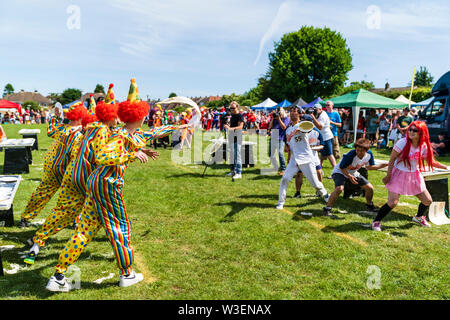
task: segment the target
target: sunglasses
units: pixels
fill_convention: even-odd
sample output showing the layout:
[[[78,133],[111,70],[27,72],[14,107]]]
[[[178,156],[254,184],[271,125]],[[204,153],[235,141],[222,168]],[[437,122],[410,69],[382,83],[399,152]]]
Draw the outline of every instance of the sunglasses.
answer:
[[[417,129],[411,128],[410,127],[409,132],[413,132],[417,133],[419,131]]]

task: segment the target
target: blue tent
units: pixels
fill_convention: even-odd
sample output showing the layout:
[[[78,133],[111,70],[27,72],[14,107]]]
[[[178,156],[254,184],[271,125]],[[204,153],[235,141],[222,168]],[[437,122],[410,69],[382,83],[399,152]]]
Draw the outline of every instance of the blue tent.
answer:
[[[273,107],[272,108],[272,109],[276,109],[278,107],[282,108],[286,108],[292,105],[291,104],[288,100],[284,99],[286,100],[284,100],[277,105]]]
[[[307,104],[302,106],[303,109],[307,109],[314,106],[316,104],[322,101],[323,100],[319,97],[317,98],[313,101]]]
[[[434,98],[433,96],[423,101],[412,104],[411,103],[411,107],[417,107],[428,106],[430,102],[431,103]]]

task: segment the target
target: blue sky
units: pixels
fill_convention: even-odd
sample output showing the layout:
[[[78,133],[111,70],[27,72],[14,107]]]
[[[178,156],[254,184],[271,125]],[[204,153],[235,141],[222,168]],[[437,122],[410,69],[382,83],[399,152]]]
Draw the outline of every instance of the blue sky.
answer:
[[[37,90],[45,95],[51,92],[61,92],[70,86],[90,93],[98,82],[106,87],[114,82],[117,99],[125,99],[128,90],[130,78],[135,77],[142,97],[165,98],[172,92],[186,96],[218,95],[245,92],[256,85],[258,77],[265,73],[268,63],[268,53],[273,50],[273,42],[279,40],[283,33],[298,30],[302,25],[325,26],[340,32],[346,40],[353,56],[353,69],[349,74],[349,81],[373,81],[377,87],[383,87],[387,79],[392,86],[406,86],[411,79],[413,67],[426,66],[436,80],[450,69],[450,5],[447,0],[415,1],[319,1],[295,0],[286,1],[248,0],[167,0],[163,1],[139,0],[59,0],[37,1],[0,1],[0,37],[2,44],[0,54],[0,91],[9,81],[16,90]],[[77,11],[69,11],[72,5],[80,10],[79,20],[74,15]],[[70,23],[79,21],[79,29],[67,27]]]

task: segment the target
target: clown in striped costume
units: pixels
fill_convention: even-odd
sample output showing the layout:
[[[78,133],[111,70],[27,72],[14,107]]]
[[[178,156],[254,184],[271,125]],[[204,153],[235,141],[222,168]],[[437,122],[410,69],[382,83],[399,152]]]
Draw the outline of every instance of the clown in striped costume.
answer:
[[[142,149],[148,141],[163,137],[180,128],[173,126],[167,126],[156,128],[148,132],[144,132],[139,129],[143,122],[144,117],[148,114],[148,105],[144,102],[129,100],[119,104],[118,116],[126,125],[112,134],[110,140],[96,156],[97,167],[92,173],[87,180],[88,197],[83,208],[79,224],[71,239],[66,244],[59,257],[55,275],[50,278],[46,288],[51,291],[65,292],[73,289],[64,276],[69,266],[76,262],[83,251],[97,233],[101,226],[104,227],[113,249],[121,275],[119,286],[125,287],[135,284],[143,279],[143,275],[134,273],[132,266],[134,258],[133,249],[131,245],[131,228],[127,212],[124,205],[123,194],[124,174],[129,164],[137,159],[144,163],[148,160],[147,155],[154,159],[158,155],[149,149]]]
[[[81,123],[83,118],[87,114],[87,110],[81,103],[77,103],[66,113],[66,118],[70,120],[69,124],[62,124],[57,121],[58,114],[49,121],[47,135],[55,140],[46,155],[44,161],[44,173],[41,182],[31,197],[21,217],[20,226],[25,227],[29,225],[29,220],[36,217],[57,191],[61,185],[67,165],[70,161],[71,152],[78,143],[82,136],[81,129]]]
[[[39,252],[39,248],[44,246],[47,239],[70,225],[75,218],[78,223],[78,217],[84,205],[87,195],[86,180],[96,167],[95,158],[98,153],[107,143],[111,134],[111,130],[117,123],[117,105],[113,104],[100,103],[93,111],[100,121],[89,123],[84,130],[84,134],[76,153],[66,170],[61,187],[61,191],[56,205],[52,210],[44,223],[33,238],[33,245],[24,261],[26,264],[34,264],[35,258]],[[87,118],[92,119],[91,113]]]

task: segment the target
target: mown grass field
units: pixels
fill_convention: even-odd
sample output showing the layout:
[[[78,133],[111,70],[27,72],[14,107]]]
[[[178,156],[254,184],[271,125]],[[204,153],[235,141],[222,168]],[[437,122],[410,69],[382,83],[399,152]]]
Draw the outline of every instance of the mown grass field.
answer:
[[[401,197],[399,206],[383,221],[383,232],[374,232],[369,228],[373,217],[365,212],[364,198],[339,199],[333,211],[338,219],[322,218],[323,200],[314,197],[315,192],[305,179],[300,200],[291,198],[295,191],[294,181],[289,185],[287,202],[283,211],[276,210],[280,177],[260,175],[261,164],[243,170],[243,179],[233,182],[226,176],[229,166],[219,165],[207,169],[205,177],[201,177],[204,168],[201,164],[181,165],[171,161],[171,149],[159,149],[161,157],[157,161],[131,164],[125,176],[125,197],[127,210],[132,222],[132,239],[135,251],[135,269],[145,275],[145,281],[133,287],[118,288],[118,272],[112,250],[102,229],[75,265],[81,269],[81,289],[68,293],[53,294],[44,290],[48,279],[53,274],[57,258],[71,232],[67,229],[50,239],[33,266],[26,267],[21,257],[29,247],[24,242],[33,235],[39,224],[25,229],[0,227],[0,246],[13,245],[13,249],[2,252],[4,268],[11,271],[15,264],[21,267],[20,271],[0,277],[0,299],[264,299],[449,299],[449,225],[424,229],[410,221],[417,209],[418,199],[411,197]],[[30,196],[40,181],[43,158],[51,141],[47,138],[45,125],[30,125],[26,128],[40,128],[39,151],[33,151],[33,163],[30,174],[24,174],[14,202],[15,220],[17,224]],[[375,187],[374,203],[379,207],[387,200],[387,191],[381,181],[384,173],[369,171],[369,179]],[[22,125],[3,125],[9,138],[17,138]],[[371,266],[378,266],[381,276],[378,289],[368,286],[375,275]],[[35,220],[41,223],[56,202],[55,197]],[[389,159],[389,153],[373,150],[376,158]],[[334,187],[332,180],[324,179],[325,186],[330,193]],[[331,166],[326,161],[323,176],[330,176]],[[115,274],[98,285],[93,281],[110,276]],[[442,162],[450,166],[450,158],[442,158]],[[304,216],[300,212],[311,212],[312,216]],[[2,167],[4,153],[1,152],[0,163]]]

